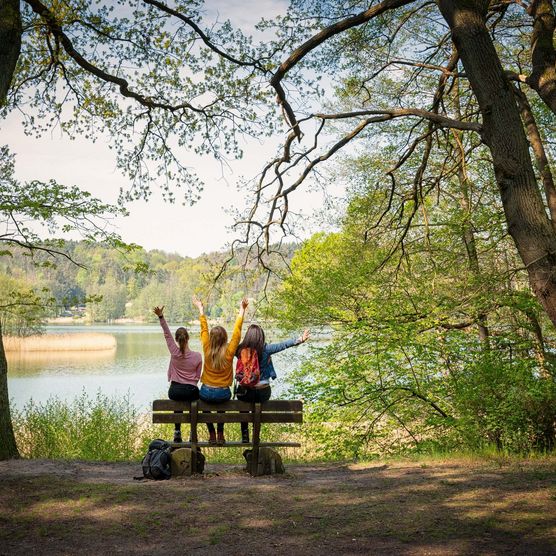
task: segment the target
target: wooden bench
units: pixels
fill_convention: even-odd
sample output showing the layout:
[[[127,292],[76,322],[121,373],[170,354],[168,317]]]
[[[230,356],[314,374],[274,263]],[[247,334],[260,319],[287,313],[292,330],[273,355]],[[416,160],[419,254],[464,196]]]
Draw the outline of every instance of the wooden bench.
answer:
[[[303,419],[302,407],[304,402],[297,400],[290,401],[282,400],[270,400],[263,403],[249,403],[233,400],[218,404],[211,404],[200,400],[192,402],[180,402],[167,399],[153,401],[153,423],[188,423],[191,427],[190,441],[178,443],[170,442],[173,448],[189,447],[195,454],[198,447],[239,447],[252,448],[251,462],[258,462],[250,467],[251,475],[259,475],[259,449],[265,447],[301,447],[300,443],[294,442],[260,442],[260,435],[261,423],[302,423]],[[212,444],[207,441],[198,441],[197,424],[206,422],[219,423],[252,423],[253,429],[250,443],[234,442],[226,442],[222,444]],[[191,473],[195,472],[195,458],[191,457]]]

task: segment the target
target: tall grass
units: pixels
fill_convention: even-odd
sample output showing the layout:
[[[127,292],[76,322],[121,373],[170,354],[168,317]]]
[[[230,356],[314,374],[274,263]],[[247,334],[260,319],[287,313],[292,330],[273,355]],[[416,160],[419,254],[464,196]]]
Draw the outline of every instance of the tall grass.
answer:
[[[128,394],[121,398],[112,398],[99,393],[91,399],[84,391],[80,396],[71,402],[63,401],[54,397],[41,404],[31,401],[20,411],[14,411],[13,420],[17,443],[22,456],[30,458],[74,459],[116,461],[122,461],[140,458],[154,433],[145,419],[131,402]]]
[[[7,352],[18,351],[32,352],[45,351],[89,351],[114,350],[117,344],[116,339],[112,334],[104,333],[73,333],[69,334],[57,334],[37,335],[26,337],[19,337],[9,336],[3,338],[4,347]]]
[[[92,398],[84,392],[72,401],[63,401],[56,397],[49,398],[45,403],[28,402],[21,410],[13,410],[13,423],[18,446],[21,456],[30,458],[100,460],[105,461],[125,461],[140,460],[146,452],[149,442],[155,438],[171,440],[173,436],[173,425],[154,425],[151,421],[151,414],[137,409],[132,402],[129,395],[122,397],[109,397],[99,392]],[[261,438],[266,441],[300,441],[304,448],[278,448],[285,461],[313,461],[319,459],[318,447],[308,438],[310,425],[275,424],[262,426]],[[243,448],[206,448],[208,460],[214,463],[244,463]],[[238,441],[241,437],[239,424],[227,424],[225,430],[227,441]],[[198,433],[201,440],[209,438],[205,425],[199,424]],[[182,425],[182,436],[187,439],[189,432],[189,425]]]
[[[92,398],[84,392],[75,400],[68,402],[54,397],[41,404],[31,401],[21,410],[13,411],[13,420],[17,443],[22,456],[29,458],[99,460],[104,461],[141,461],[151,440],[157,438],[171,440],[173,435],[173,424],[151,424],[151,414],[136,408],[128,395],[121,397],[109,397],[99,392]],[[261,436],[262,441],[296,441],[301,443],[301,448],[277,448],[285,462],[307,463],[311,462],[357,460],[367,461],[379,458],[406,458],[425,461],[429,459],[476,458],[496,461],[518,457],[534,457],[535,454],[517,454],[502,453],[491,446],[485,446],[480,450],[467,450],[463,447],[449,449],[432,443],[419,449],[378,452],[371,442],[367,448],[353,445],[354,434],[330,423],[315,422],[311,420],[309,413],[304,424],[262,424]],[[244,463],[243,447],[222,449],[203,448],[210,463]],[[226,424],[225,434],[227,441],[239,441],[241,437],[239,424]],[[208,436],[206,425],[198,424],[199,440],[206,440]],[[187,438],[190,426],[183,424],[182,437]]]

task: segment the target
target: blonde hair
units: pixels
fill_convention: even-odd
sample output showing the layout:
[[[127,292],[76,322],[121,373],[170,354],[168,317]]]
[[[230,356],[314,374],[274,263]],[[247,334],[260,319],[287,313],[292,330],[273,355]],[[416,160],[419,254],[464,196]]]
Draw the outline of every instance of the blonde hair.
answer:
[[[212,367],[216,370],[223,370],[226,364],[226,359],[225,357],[228,337],[225,329],[221,326],[215,326],[210,330],[209,337],[209,351],[208,358],[212,363]]]

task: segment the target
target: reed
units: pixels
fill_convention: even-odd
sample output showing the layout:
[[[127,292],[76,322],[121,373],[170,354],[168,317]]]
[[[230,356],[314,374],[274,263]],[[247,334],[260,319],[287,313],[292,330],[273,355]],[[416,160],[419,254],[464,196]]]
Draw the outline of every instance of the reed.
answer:
[[[102,333],[71,333],[69,334],[55,334],[37,335],[26,337],[12,337],[8,336],[3,338],[4,348],[7,352],[37,352],[60,351],[93,351],[114,350],[117,344],[116,339],[112,334]]]

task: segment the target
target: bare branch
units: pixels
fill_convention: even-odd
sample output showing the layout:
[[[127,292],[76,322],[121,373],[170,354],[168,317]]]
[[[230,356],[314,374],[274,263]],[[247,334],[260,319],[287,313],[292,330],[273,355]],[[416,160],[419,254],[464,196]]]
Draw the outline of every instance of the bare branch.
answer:
[[[375,17],[387,11],[412,3],[416,0],[384,0],[359,14],[337,22],[327,27],[307,41],[291,53],[289,57],[281,64],[273,76],[270,82],[271,86],[276,90],[278,102],[282,107],[287,116],[287,120],[295,135],[299,140],[301,137],[301,132],[294,112],[286,97],[285,91],[281,85],[281,81],[288,71],[296,65],[310,52],[333,36],[369,21]]]
[[[142,0],[147,4],[155,7],[162,11],[179,19],[193,29],[203,42],[213,51],[223,58],[239,66],[244,66],[253,67],[266,73],[269,71],[261,65],[259,61],[255,60],[249,61],[240,60],[228,54],[215,45],[197,24],[188,16],[176,10],[157,0]]]
[[[315,117],[328,120],[343,119],[365,116],[376,115],[390,116],[390,119],[406,116],[414,116],[429,120],[442,127],[452,128],[461,130],[474,131],[480,134],[482,133],[482,125],[475,122],[468,122],[457,120],[438,114],[438,113],[416,108],[405,108],[407,109],[365,110],[344,113],[328,114],[314,114]]]

